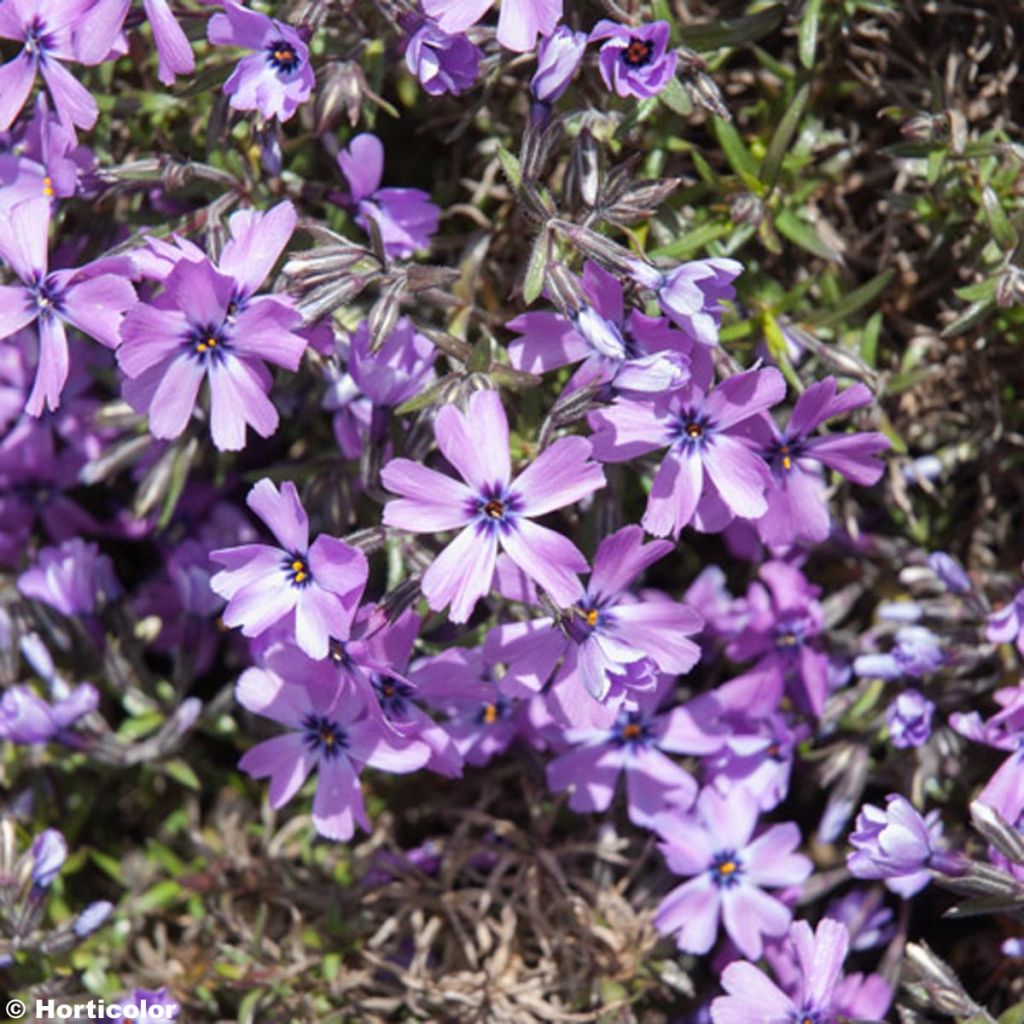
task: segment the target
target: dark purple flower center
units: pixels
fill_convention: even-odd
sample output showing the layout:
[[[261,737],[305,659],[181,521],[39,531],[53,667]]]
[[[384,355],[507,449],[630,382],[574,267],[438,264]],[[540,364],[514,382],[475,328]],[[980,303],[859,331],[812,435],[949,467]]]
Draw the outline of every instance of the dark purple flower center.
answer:
[[[776,625],[774,631],[775,647],[783,651],[800,649],[809,634],[807,620],[802,616],[790,616],[780,620]]]
[[[371,677],[371,683],[382,709],[389,718],[398,719],[407,718],[410,708],[411,699],[415,691],[412,686],[393,676],[384,676],[374,673]]]
[[[793,468],[795,460],[802,455],[802,445],[792,440],[784,440],[775,443],[768,453],[769,462],[775,467],[779,468],[784,472],[790,472]]]
[[[24,39],[24,51],[34,63],[44,63],[46,51],[52,48],[53,40],[41,18],[36,17],[26,29]]]
[[[339,756],[348,744],[347,734],[342,726],[338,723],[325,717],[310,713],[303,719],[302,726],[304,730],[304,741],[307,747],[321,757],[331,759]]]
[[[500,699],[494,702],[484,704],[480,709],[476,716],[476,721],[482,725],[493,725],[508,713],[509,707],[506,701]]]
[[[646,747],[653,737],[653,731],[650,724],[644,720],[639,712],[630,712],[620,718],[613,728],[613,739],[619,746]]]
[[[510,494],[498,484],[488,488],[473,501],[469,511],[476,517],[477,527],[479,531],[492,531],[496,529],[507,531],[522,505],[517,496]]]
[[[284,39],[279,39],[274,41],[267,46],[268,61],[274,69],[285,74],[291,74],[300,66],[301,60],[295,47]]]
[[[623,60],[630,68],[637,68],[645,66],[652,60],[654,48],[649,41],[636,37],[631,37],[628,43],[621,51]]]
[[[289,583],[296,588],[303,589],[307,587],[312,583],[313,579],[307,558],[300,554],[294,553],[285,556],[282,562],[282,566]]]
[[[678,415],[676,431],[677,444],[681,446],[703,446],[710,432],[711,425],[705,416],[690,410],[684,410]]]
[[[596,607],[585,601],[568,610],[564,615],[561,622],[562,629],[569,637],[577,643],[581,643],[594,633],[602,623],[605,617],[603,613]]]
[[[708,870],[715,885],[720,888],[730,889],[738,885],[743,871],[742,863],[735,851],[727,849],[716,854]]]
[[[222,362],[225,354],[230,348],[220,327],[209,325],[194,330],[187,341],[187,345],[193,357],[205,366],[208,366]]]
[[[796,1024],[828,1024],[827,1019],[819,1011],[812,1009],[804,1008],[794,1014],[790,1019]]]
[[[63,306],[63,295],[53,282],[51,277],[39,279],[30,289],[38,316],[42,318],[47,318],[59,313]]]

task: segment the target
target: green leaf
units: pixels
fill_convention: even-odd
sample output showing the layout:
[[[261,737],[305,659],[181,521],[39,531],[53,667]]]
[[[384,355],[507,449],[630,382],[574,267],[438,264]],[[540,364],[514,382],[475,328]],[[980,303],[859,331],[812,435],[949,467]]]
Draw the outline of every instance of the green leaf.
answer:
[[[486,371],[490,364],[492,356],[490,338],[484,334],[473,348],[469,359],[466,364],[466,368],[468,372],[472,372],[481,373]]]
[[[181,894],[182,889],[178,882],[171,880],[166,880],[156,884],[136,900],[132,905],[132,914],[142,914],[165,907],[176,901]]]
[[[985,214],[994,237],[997,243],[1004,252],[1009,252],[1015,249],[1018,243],[1018,234],[1011,224],[1006,215],[998,196],[991,187],[987,186],[982,190],[982,201]]]
[[[701,226],[685,234],[682,238],[651,251],[648,255],[654,258],[665,258],[684,259],[703,248],[710,242],[728,235],[732,229],[730,224],[724,223],[710,223]]]
[[[656,97],[666,106],[681,117],[687,117],[693,113],[693,105],[683,86],[677,78],[672,78]]]
[[[714,131],[731,167],[741,177],[751,190],[760,194],[763,190],[757,175],[757,164],[735,127],[730,123],[718,117],[713,117]]]
[[[452,375],[447,375],[424,391],[406,401],[395,409],[395,415],[405,415],[423,410],[429,407],[443,402],[446,392],[450,387],[453,379]]]
[[[770,192],[778,181],[784,158],[798,129],[808,102],[810,91],[810,82],[805,82],[797,92],[780,121],[773,135],[767,151],[761,165],[759,177]]]
[[[994,300],[996,287],[998,282],[998,274],[974,284],[954,289],[954,294],[965,301],[970,302],[976,302],[990,299]]]
[[[942,330],[941,337],[945,338],[954,336],[964,331],[985,319],[995,309],[995,302],[993,298],[974,302],[959,316]]]
[[[1024,1000],[1006,1010],[998,1019],[1000,1024],[1024,1024]]]
[[[828,327],[841,324],[861,309],[872,304],[888,285],[894,274],[894,270],[886,270],[851,292],[836,306],[826,312],[808,315],[805,319],[810,324],[820,327]]]
[[[514,188],[518,191],[521,187],[522,181],[522,171],[520,162],[517,157],[504,147],[499,145],[497,151],[498,157],[505,175]]]
[[[798,37],[799,58],[802,65],[809,70],[813,69],[817,41],[822,0],[808,0],[805,7],[800,23]]]
[[[543,290],[546,276],[546,270],[550,252],[550,237],[547,229],[543,229],[538,235],[534,243],[527,268],[523,286],[523,298],[526,305],[531,305],[541,294]]]
[[[762,316],[762,330],[771,358],[776,362],[789,383],[798,393],[803,390],[803,386],[789,359],[787,342],[780,325],[772,314],[766,311]]]
[[[90,854],[92,861],[105,873],[121,886],[125,885],[125,880],[122,866],[120,862],[113,857],[96,850],[92,850]]]
[[[702,52],[728,47],[738,47],[761,39],[775,31],[782,23],[785,17],[785,4],[775,4],[754,14],[734,19],[722,20],[704,25],[689,27],[684,34],[684,41],[690,48]]]
[[[262,989],[257,988],[248,992],[240,1002],[237,1017],[238,1024],[252,1024],[256,1019],[255,1012],[260,1001],[265,993]]]
[[[201,790],[201,783],[193,768],[184,760],[178,758],[165,762],[162,766],[163,770],[172,778],[187,788],[197,792]]]
[[[869,319],[862,334],[859,347],[861,359],[872,369],[877,369],[878,346],[880,337],[882,319],[881,311],[876,311]]]
[[[821,238],[813,225],[801,219],[792,210],[783,210],[774,218],[774,225],[779,232],[790,241],[817,256],[830,261],[842,262],[841,255]]]

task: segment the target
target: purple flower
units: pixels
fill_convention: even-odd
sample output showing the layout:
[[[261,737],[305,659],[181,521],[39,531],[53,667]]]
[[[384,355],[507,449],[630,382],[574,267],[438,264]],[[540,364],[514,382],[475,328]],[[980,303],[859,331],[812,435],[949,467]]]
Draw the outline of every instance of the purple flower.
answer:
[[[396,738],[379,720],[365,715],[359,702],[345,699],[351,691],[317,675],[306,683],[291,682],[264,668],[249,668],[238,681],[236,699],[248,710],[288,726],[289,732],[258,744],[243,756],[238,767],[255,778],[270,778],[269,798],[271,806],[279,809],[295,795],[313,769],[319,774],[313,804],[313,821],[318,834],[340,841],[351,839],[356,824],[369,831],[358,775],[364,763],[387,772],[407,773],[424,766],[431,753],[426,743]]]
[[[145,13],[150,23],[159,59],[158,78],[164,85],[172,85],[177,75],[190,75],[195,69],[195,58],[188,39],[171,10],[167,0],[142,0]],[[89,32],[81,34],[77,41],[80,59],[89,64],[98,63],[106,59],[113,40],[121,30],[131,5],[131,0],[97,0],[89,11]]]
[[[370,133],[363,133],[354,137],[347,148],[338,153],[337,162],[351,189],[352,199],[359,209],[355,222],[367,231],[367,220],[372,219],[379,228],[385,251],[389,257],[408,258],[417,251],[429,247],[431,237],[437,230],[440,212],[424,190],[412,188],[380,188],[383,173],[384,151],[380,138]]]
[[[781,400],[785,394],[785,378],[774,368],[747,371],[729,378],[706,394],[694,385],[678,390],[655,403],[621,400],[590,415],[595,456],[603,461],[622,462],[661,448],[669,448],[655,476],[642,522],[646,530],[656,536],[677,535],[689,523],[705,533],[720,530],[735,516],[757,520],[767,509],[764,493],[771,480],[768,468],[737,429]]]
[[[886,720],[892,746],[902,749],[921,746],[926,742],[931,734],[931,719],[936,706],[917,690],[911,689],[900,694],[890,705],[886,713]]]
[[[419,81],[428,95],[437,96],[447,93],[458,95],[472,87],[478,76],[480,62],[483,56],[483,52],[462,33],[449,34],[430,21],[426,21],[409,38],[405,52],[405,62],[408,69]]]
[[[797,400],[786,428],[780,431],[768,416],[757,422],[764,434],[762,453],[772,470],[773,486],[767,491],[768,512],[758,521],[758,530],[763,541],[770,545],[788,545],[800,540],[818,544],[828,536],[830,523],[823,467],[837,472],[859,484],[869,486],[877,482],[885,468],[876,456],[890,447],[889,441],[880,432],[811,436],[823,422],[871,402],[871,394],[863,384],[856,384],[837,394],[836,380],[830,377],[809,386]]]
[[[279,492],[269,479],[262,479],[250,490],[246,503],[272,531],[280,547],[252,544],[212,551],[210,558],[226,567],[211,579],[211,587],[229,602],[222,616],[226,626],[241,626],[244,635],[255,638],[280,621],[287,618],[299,647],[315,660],[327,657],[330,637],[346,640],[367,579],[368,567],[364,554],[337,538],[322,534],[309,545],[309,522],[293,483],[285,482]]]
[[[44,744],[50,742],[66,742],[73,746],[74,740],[68,733],[76,721],[96,708],[99,700],[98,692],[91,684],[83,683],[75,687],[64,697],[49,704],[27,686],[14,686],[6,690],[0,698],[0,738],[19,744]]]
[[[65,840],[61,833],[54,829],[47,829],[36,837],[31,848],[32,865],[31,874],[33,886],[38,890],[48,889],[62,868],[67,858],[68,848]]]
[[[490,592],[499,547],[561,606],[569,606],[583,594],[576,574],[587,569],[586,559],[569,539],[531,520],[578,501],[605,483],[602,468],[590,461],[591,443],[577,436],[558,439],[512,481],[507,420],[498,393],[487,389],[472,394],[465,414],[449,405],[438,411],[434,431],[441,451],[462,478],[462,482],[405,458],[391,460],[380,475],[385,488],[402,497],[385,505],[383,521],[386,526],[422,533],[461,529],[458,535],[433,562],[422,578],[422,589],[431,608],[438,611],[451,604],[450,617],[454,622],[467,622],[478,599]]]
[[[530,82],[530,89],[535,99],[543,103],[554,103],[566,90],[581,63],[588,40],[585,32],[573,32],[568,26],[560,25],[553,33],[541,39],[537,49],[537,68]]]
[[[113,905],[108,901],[93,901],[77,917],[73,924],[73,931],[76,937],[84,938],[91,934],[103,925],[113,911]]]
[[[779,888],[802,884],[813,868],[809,858],[794,852],[802,839],[794,823],[774,824],[754,838],[759,811],[756,799],[741,786],[724,795],[711,788],[702,789],[691,817],[668,813],[656,820],[655,828],[664,840],[659,846],[671,871],[694,878],[671,891],[655,911],[654,926],[664,934],[675,934],[679,949],[696,954],[708,953],[717,937],[720,917],[729,936],[743,955],[755,960],[761,956],[764,936],[784,935],[793,917],[788,906],[764,892],[764,887]]]
[[[830,1024],[835,1019],[836,1003],[842,966],[849,944],[849,934],[843,924],[827,918],[820,921],[814,933],[806,921],[793,922],[789,934],[797,958],[798,974],[792,995],[785,993],[751,962],[736,961],[728,965],[722,973],[721,983],[727,994],[715,999],[710,1007],[713,1024],[750,1024],[755,1021],[767,1024]]]
[[[668,271],[662,271],[638,260],[631,264],[631,276],[641,285],[655,292],[662,311],[669,317],[695,341],[708,346],[717,345],[722,313],[722,302],[734,300],[736,294],[731,282],[743,271],[742,265],[734,260],[722,257],[684,263]]]
[[[829,691],[828,658],[818,649],[818,639],[823,629],[823,612],[819,602],[820,588],[810,584],[799,569],[780,560],[764,563],[759,572],[760,581],[750,585],[747,597],[747,620],[744,628],[727,649],[730,658],[740,662],[757,657],[757,663],[745,676],[761,681],[765,701],[776,701],[785,687],[802,708],[820,717]]]
[[[939,551],[930,554],[927,559],[927,563],[943,585],[949,592],[961,596],[970,593],[973,588],[970,580],[961,563],[953,556],[945,552]]]
[[[50,220],[50,201],[45,196],[20,203],[7,213],[0,211],[0,256],[11,268],[21,284],[0,286],[0,340],[35,322],[39,338],[39,357],[34,385],[26,403],[26,411],[38,417],[46,406],[53,411],[60,406],[60,397],[69,374],[69,354],[65,323],[73,326],[111,348],[117,347],[122,314],[136,301],[134,288],[125,277],[131,272],[129,260],[101,260],[76,269],[48,271],[48,232]]]
[[[570,393],[593,383],[609,383],[614,390],[628,393],[657,394],[683,386],[690,381],[689,339],[669,326],[664,319],[648,317],[636,311],[625,316],[622,287],[618,279],[589,261],[584,268],[581,291],[584,301],[571,317],[549,312],[525,313],[508,322],[506,327],[523,335],[510,343],[508,351],[513,367],[532,373],[541,373],[583,360],[582,364],[566,385],[565,392]]]
[[[22,48],[12,60],[0,67],[0,130],[6,130],[15,120],[29,94],[37,73],[41,73],[56,111],[63,123],[88,130],[95,124],[99,109],[89,92],[65,67],[62,61],[100,62],[84,59],[78,48],[78,41],[97,30],[91,23],[92,0],[5,0],[0,5],[0,37],[22,43]],[[98,38],[101,49],[105,43],[104,58],[114,39],[99,31]]]
[[[216,448],[234,451],[244,448],[247,424],[264,438],[274,434],[280,417],[267,395],[271,381],[264,360],[296,371],[307,343],[295,330],[302,319],[283,296],[253,296],[272,268],[295,227],[295,209],[286,201],[265,213],[241,210],[230,219],[231,238],[216,268],[207,259],[180,258],[164,279],[164,292],[151,303],[139,303],[129,311],[120,329],[123,341],[116,358],[129,379],[124,386],[125,397],[137,409],[149,409],[149,427],[155,437],[169,440],[182,434],[192,416],[201,384],[209,380],[211,432]]]
[[[886,679],[897,679],[903,676],[920,678],[934,672],[947,660],[939,637],[926,627],[918,626],[906,626],[897,631],[895,644],[889,653],[860,655],[854,661],[854,671],[860,676],[871,676]]]
[[[437,357],[437,350],[427,337],[415,331],[413,323],[403,316],[376,351],[372,351],[369,325],[363,321],[352,334],[348,352],[348,370],[355,385],[377,407],[393,407],[401,404],[427,388],[434,381],[434,363]]]
[[[66,616],[92,615],[96,610],[99,603],[117,595],[119,591],[112,564],[108,556],[101,554],[97,546],[76,537],[63,543],[58,547],[46,547],[39,552],[34,566],[18,577],[18,589],[26,596],[47,604]]]
[[[673,549],[670,541],[643,542],[643,529],[629,525],[602,540],[595,555],[593,572],[581,598],[557,622],[549,618],[498,626],[488,634],[484,649],[489,661],[506,663],[503,690],[523,696],[540,690],[559,664],[548,698],[556,717],[574,727],[609,727],[626,700],[655,688],[659,672],[674,676],[690,671],[701,653],[690,637],[702,627],[701,617],[692,608],[656,592],[645,592],[640,600],[627,592],[632,583],[645,569]]]
[[[571,790],[569,807],[580,812],[603,812],[611,805],[620,773],[626,774],[629,819],[641,827],[653,827],[657,818],[671,806],[687,808],[697,796],[697,784],[689,773],[664,753],[711,754],[721,747],[722,736],[706,731],[685,706],[679,706],[664,714],[655,714],[648,699],[636,711],[622,711],[610,728],[569,729],[564,738],[574,746],[547,765],[548,786],[553,791]]]
[[[938,811],[933,811],[924,819],[904,796],[889,794],[885,809],[868,804],[863,806],[849,839],[855,850],[847,856],[847,865],[856,878],[885,880],[886,887],[907,900],[927,886],[931,879],[928,869],[935,859],[943,829]]]
[[[1014,642],[1020,652],[1024,656],[1024,589],[1020,589],[1012,600],[989,615],[986,636],[991,643],[1001,644]]]
[[[306,44],[291,26],[244,7],[232,0],[224,0],[224,12],[214,15],[208,24],[207,35],[211,44],[238,47],[255,51],[252,55],[242,59],[224,85],[224,91],[230,98],[230,105],[237,110],[257,110],[265,117],[285,121],[292,117],[298,107],[308,99],[315,84],[315,79]]]
[[[676,51],[668,49],[670,40],[670,27],[667,22],[659,21],[637,26],[622,25],[605,19],[599,22],[590,33],[588,41],[606,40],[600,50],[599,59],[600,72],[607,88],[616,92],[620,97],[633,96],[642,99],[656,96],[674,76],[678,57]]]
[[[562,18],[563,0],[502,0],[496,36],[503,47],[518,52],[533,50],[538,35],[549,36]],[[492,5],[493,0],[423,0],[423,9],[428,16],[437,20],[443,30],[452,33],[461,32],[480,21]]]

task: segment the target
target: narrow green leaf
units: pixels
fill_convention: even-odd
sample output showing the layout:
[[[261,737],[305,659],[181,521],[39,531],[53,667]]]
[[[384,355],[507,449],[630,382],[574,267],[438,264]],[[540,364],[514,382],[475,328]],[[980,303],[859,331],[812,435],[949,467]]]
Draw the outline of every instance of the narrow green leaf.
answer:
[[[805,318],[808,323],[820,327],[828,327],[840,324],[863,308],[869,306],[886,289],[895,272],[891,269],[883,272],[848,294],[838,305],[823,313],[809,315]]]
[[[1005,252],[1009,252],[1015,249],[1018,243],[1018,235],[1006,215],[998,196],[991,187],[986,186],[982,191],[982,201],[986,217],[995,239],[1000,248]]]
[[[817,41],[822,0],[807,0],[805,8],[800,22],[798,44],[800,62],[809,71],[814,67],[814,63]]]
[[[497,151],[498,157],[506,177],[516,190],[520,189],[522,182],[522,175],[521,164],[517,157],[504,147],[499,145]]]
[[[188,763],[181,759],[174,759],[162,764],[163,770],[176,781],[188,788],[197,792],[202,788],[200,781],[194,770]]]
[[[1006,1010],[999,1018],[999,1024],[1024,1024],[1024,1000]]]
[[[481,373],[486,371],[490,364],[492,356],[490,338],[484,334],[474,347],[466,366],[467,371],[472,372]]]
[[[733,124],[715,116],[713,120],[714,131],[730,165],[736,173],[742,177],[748,186],[759,193],[762,189],[761,184],[757,177],[757,163]]]
[[[991,313],[995,306],[994,298],[974,302],[959,316],[942,330],[941,334],[943,338],[954,336],[966,330],[985,319]]]
[[[703,248],[710,242],[728,235],[732,229],[730,224],[716,223],[702,225],[677,240],[647,253],[654,258],[665,258],[684,259]]]
[[[880,337],[882,319],[881,312],[877,311],[872,314],[864,328],[859,345],[860,358],[872,369],[877,369],[878,346]]]
[[[780,325],[771,313],[766,311],[762,316],[761,321],[762,331],[771,357],[779,367],[790,385],[799,394],[803,389],[803,385],[795,371],[789,358],[787,342]]]
[[[810,82],[805,82],[799,89],[778,124],[761,165],[759,177],[770,192],[778,181],[784,158],[797,132],[808,102],[810,91]]]
[[[690,48],[702,52],[728,47],[738,47],[761,39],[773,32],[781,25],[785,17],[785,4],[775,4],[754,14],[734,19],[722,20],[707,24],[688,28],[684,34],[684,41]]]
[[[550,239],[548,230],[544,229],[539,234],[535,240],[527,268],[523,286],[523,298],[526,305],[531,305],[541,294],[543,290],[546,276],[546,269],[550,253]]]
[[[998,275],[994,275],[984,280],[968,286],[954,289],[954,294],[965,301],[970,302],[975,302],[983,300],[994,299],[996,287],[998,280]]]
[[[400,416],[420,411],[431,406],[442,403],[447,392],[451,385],[453,379],[452,375],[447,375],[429,388],[408,400],[395,409],[395,414]]]
[[[693,113],[693,105],[688,95],[680,82],[677,78],[672,78],[656,97],[666,106],[681,117],[687,117]]]
[[[774,224],[778,231],[790,241],[813,254],[830,261],[841,262],[841,254],[824,241],[812,225],[798,217],[793,211],[784,210],[775,217]]]
[[[171,880],[166,880],[156,884],[139,897],[132,905],[132,913],[137,914],[142,914],[165,907],[176,901],[179,897],[182,891],[181,887],[178,882]]]

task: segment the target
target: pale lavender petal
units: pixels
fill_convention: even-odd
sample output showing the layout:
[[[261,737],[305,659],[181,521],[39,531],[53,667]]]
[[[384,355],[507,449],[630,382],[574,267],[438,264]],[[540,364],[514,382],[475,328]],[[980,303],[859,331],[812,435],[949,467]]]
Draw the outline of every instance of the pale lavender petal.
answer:
[[[786,390],[785,379],[777,369],[771,367],[763,369],[746,371],[728,378],[716,387],[707,397],[704,404],[704,410],[719,430],[725,429],[779,403],[785,398]]]
[[[37,328],[39,336],[39,358],[33,387],[24,408],[30,415],[38,416],[42,413],[44,406],[52,411],[60,407],[60,398],[69,373],[69,353],[66,333],[62,322],[56,316],[47,316],[39,319]]]
[[[195,70],[195,58],[189,41],[170,9],[167,0],[143,0],[143,5],[148,16],[159,57],[158,70],[158,78],[164,85],[173,85],[176,75],[189,75]]]
[[[273,578],[281,575],[282,550],[263,544],[248,544],[225,549],[214,550],[210,554],[211,560],[226,567],[215,575],[210,579],[210,587],[219,595],[229,600],[245,587],[261,581],[273,587]]]
[[[759,809],[756,799],[744,788],[736,787],[726,796],[707,786],[701,792],[697,802],[698,814],[719,842],[720,847],[739,851],[746,847],[757,823]]]
[[[562,16],[562,0],[502,0],[499,11],[499,20],[496,34],[499,43],[508,49],[517,52],[525,52],[534,49],[538,35],[547,36],[553,32]]]
[[[30,91],[35,78],[35,63],[23,50],[10,61],[0,67],[0,131],[7,131],[22,109]]]
[[[703,461],[693,449],[687,448],[681,451],[671,451],[667,453],[655,476],[642,522],[645,529],[654,536],[678,535],[682,528],[689,524],[692,519],[703,489]]]
[[[594,412],[588,419],[594,434],[591,439],[594,457],[607,462],[626,461],[668,445],[672,442],[671,427],[667,419],[659,415],[651,403],[619,399],[612,406]]]
[[[453,406],[447,405],[438,412],[435,422],[435,432],[438,444],[443,454],[472,488],[479,494],[488,488],[507,485],[510,475],[510,462],[507,419],[498,393],[489,389],[474,393],[469,402],[468,410],[465,416]]]
[[[664,814],[655,821],[653,826],[665,842],[658,845],[670,870],[677,874],[685,876],[699,874],[709,867],[717,851],[708,833],[694,821],[678,813]]]
[[[276,364],[294,372],[298,369],[308,343],[306,338],[292,330],[300,325],[301,317],[283,302],[267,296],[250,302],[238,317],[231,332],[230,343],[235,350],[242,355]]]
[[[794,852],[800,844],[801,838],[798,826],[790,821],[772,826],[749,845],[744,852],[744,868],[746,876],[756,885],[764,887],[785,887],[799,884],[806,880],[814,867],[807,857]]]
[[[149,428],[154,437],[162,439],[172,439],[178,437],[185,429],[193,413],[199,388],[205,376],[205,372],[201,365],[188,354],[182,354],[169,363],[153,397],[149,410]]]
[[[250,426],[263,438],[269,437],[276,431],[279,421],[277,410],[266,394],[270,377],[259,363],[229,355],[221,363],[212,363],[209,374],[211,397],[211,433],[215,446],[222,451],[238,451],[245,447],[246,439],[246,424]]]
[[[710,951],[718,932],[720,905],[719,893],[706,875],[702,875],[672,890],[658,907],[653,920],[655,927],[664,934],[674,935],[678,946],[683,951],[701,955]],[[745,1024],[749,1024],[758,1018],[748,1018]]]
[[[653,747],[636,749],[626,764],[626,773],[629,817],[633,823],[643,828],[650,828],[657,817],[665,812],[671,805],[686,807],[691,806],[697,794],[697,783],[687,771]]]
[[[700,631],[704,622],[696,611],[684,604],[661,599],[617,605],[611,613],[614,623],[614,634],[623,637],[657,663],[662,671],[675,675],[688,672],[700,658],[700,647],[687,637]]]
[[[791,1024],[797,1011],[795,1004],[760,970],[751,963],[744,961],[735,961],[726,967],[721,976],[721,984],[729,995],[712,1000],[710,1011],[713,1024],[751,1024],[756,1021],[760,1024]]]
[[[582,598],[583,590],[577,575],[588,568],[585,557],[567,537],[525,519],[518,519],[507,532],[499,534],[501,546],[519,567],[550,595],[560,607],[567,607]]]
[[[547,779],[549,788],[556,793],[571,788],[570,807],[581,812],[602,812],[610,806],[621,767],[622,757],[620,750],[602,744],[575,748],[555,758],[547,765]]]
[[[295,209],[290,201],[285,200],[266,212],[249,209],[237,212],[229,218],[230,239],[224,249],[218,264],[220,270],[234,278],[242,287],[243,294],[254,294],[269,275],[292,235],[297,221]]]
[[[39,197],[16,204],[6,215],[0,215],[0,257],[7,261],[18,277],[24,282],[33,283],[39,275],[45,274],[48,266],[48,236],[51,204],[47,198]]]
[[[163,310],[144,303],[138,303],[126,312],[120,328],[122,343],[117,352],[118,363],[128,377],[135,378],[161,364],[183,348],[189,332],[189,325],[184,313],[178,310]]]
[[[245,671],[236,683],[235,694],[237,701],[250,712],[269,718],[297,730],[311,707],[305,686],[294,682],[287,682],[276,674],[261,668],[253,667]]]
[[[492,5],[493,0],[423,0],[423,10],[430,17],[436,19],[441,28],[447,33],[459,33],[480,21]]]
[[[768,510],[764,492],[771,483],[770,471],[762,459],[733,437],[718,434],[708,443],[703,459],[704,467],[722,499],[731,511],[742,518],[757,519]]]
[[[884,464],[876,457],[891,447],[889,440],[881,433],[859,433],[848,435],[814,438],[807,443],[807,453],[855,483],[869,487],[877,482],[884,471]]]
[[[299,790],[308,776],[315,762],[314,756],[306,747],[300,734],[290,733],[269,739],[247,751],[239,761],[239,768],[251,776],[258,779],[270,776],[269,801],[272,807],[279,808],[288,802]]]
[[[30,293],[23,287],[19,285],[0,285],[0,339],[7,338],[36,319],[37,315],[37,309]]]
[[[383,173],[384,148],[379,138],[370,133],[363,133],[354,137],[347,148],[339,151],[337,161],[342,172],[348,181],[354,201],[358,201],[373,194],[380,185]]]
[[[819,922],[813,937],[809,925],[804,921],[796,922],[790,934],[802,970],[804,982],[803,993],[804,999],[816,1006],[828,1006],[841,973],[841,968],[849,947],[850,933],[845,925],[831,918],[824,918]]]
[[[672,551],[675,547],[671,542],[659,540],[644,544],[644,531],[640,526],[633,525],[622,528],[602,540],[596,552],[588,592],[594,597],[612,598],[628,589],[629,585],[648,567]]]
[[[279,491],[268,477],[257,482],[247,495],[246,502],[249,507],[267,526],[281,545],[288,553],[305,554],[309,546],[309,525],[308,518],[294,484],[290,481],[283,482]]]
[[[78,128],[87,130],[93,127],[98,117],[98,108],[90,93],[58,60],[48,59],[40,64],[42,73],[56,110],[62,121],[69,122]]]
[[[240,627],[243,634],[248,637],[257,637],[291,613],[295,607],[299,591],[290,585],[282,573],[279,584],[267,586],[264,582],[252,583],[240,589],[230,601],[222,614],[223,623],[231,628]]]
[[[346,841],[352,838],[356,822],[365,830],[369,830],[359,779],[349,759],[343,755],[327,759],[320,759],[317,783],[312,809],[314,826],[319,834],[336,841]]]
[[[559,439],[546,449],[513,482],[510,492],[523,498],[522,514],[529,516],[540,516],[580,500],[605,484],[604,471],[599,464],[589,461],[591,450],[590,442],[583,438],[574,436]]]
[[[315,582],[310,586],[300,589],[284,584],[287,589],[291,589],[295,596],[295,633],[298,646],[311,658],[318,660],[328,657],[330,637],[346,640],[356,607],[346,607],[337,595],[323,589]]]
[[[482,534],[472,525],[465,528],[439,555],[424,574],[421,587],[430,607],[438,612],[450,604],[449,618],[456,623],[467,621],[479,599],[487,595],[491,588],[497,555],[497,540],[494,534]]]
[[[408,459],[398,458],[387,463],[381,472],[381,480],[385,488],[404,497],[387,503],[383,515],[384,525],[415,532],[433,532],[453,529],[463,525],[472,519],[473,496],[471,491],[460,481]]]
[[[540,374],[586,358],[591,352],[590,346],[577,334],[568,320],[559,314],[547,312],[525,313],[507,323],[505,327],[522,335],[508,345],[509,360],[515,368],[529,373]]]
[[[110,274],[102,275],[73,283],[64,291],[61,315],[74,326],[112,350],[121,343],[120,327],[123,314],[137,301],[135,291],[130,281]]]
[[[785,934],[792,920],[792,912],[784,903],[753,886],[746,885],[741,882],[736,888],[722,890],[722,909],[723,923],[728,934],[741,953],[752,960],[760,959],[763,951],[763,935],[777,937]]]
[[[316,584],[340,596],[344,607],[351,608],[353,616],[367,581],[368,567],[366,556],[362,551],[337,538],[321,534],[309,548],[309,565]]]

